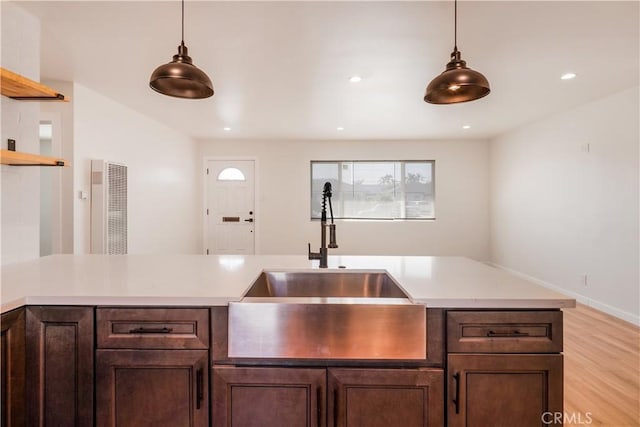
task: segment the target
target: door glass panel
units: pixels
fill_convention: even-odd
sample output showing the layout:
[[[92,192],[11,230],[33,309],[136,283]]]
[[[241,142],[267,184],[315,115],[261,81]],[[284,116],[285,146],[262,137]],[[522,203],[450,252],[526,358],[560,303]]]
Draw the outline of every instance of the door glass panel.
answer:
[[[226,168],[222,170],[219,174],[217,178],[220,181],[245,181],[246,179],[244,175],[240,170],[236,168],[230,167],[231,168]]]

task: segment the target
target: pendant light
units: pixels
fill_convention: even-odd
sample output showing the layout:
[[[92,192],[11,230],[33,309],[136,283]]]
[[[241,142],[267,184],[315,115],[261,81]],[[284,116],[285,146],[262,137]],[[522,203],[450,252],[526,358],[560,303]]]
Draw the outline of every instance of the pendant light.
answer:
[[[457,48],[457,0],[454,0],[454,49],[451,55],[450,61],[446,66],[445,71],[431,81],[428,86],[424,97],[424,101],[434,104],[451,104],[471,101],[482,98],[490,93],[490,88],[489,83],[484,75],[467,67],[465,61],[461,59],[461,54]]]
[[[212,82],[208,76],[194,65],[190,56],[188,56],[188,50],[184,43],[184,0],[182,0],[182,35],[181,44],[178,48],[178,54],[173,56],[173,60],[169,63],[157,67],[152,74],[150,80],[150,87],[154,90],[162,94],[174,97],[192,99],[199,99],[211,97],[214,93]]]

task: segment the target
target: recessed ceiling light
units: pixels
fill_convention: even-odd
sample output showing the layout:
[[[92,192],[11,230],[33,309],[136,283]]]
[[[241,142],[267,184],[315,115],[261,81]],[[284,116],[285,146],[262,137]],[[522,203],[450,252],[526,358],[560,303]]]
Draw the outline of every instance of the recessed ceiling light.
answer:
[[[337,131],[343,131],[344,129],[344,127],[337,127]]]
[[[462,129],[469,129],[472,127],[469,125],[464,125],[463,124]]]
[[[562,81],[563,80],[569,80],[574,79],[577,75],[574,73],[566,73],[561,76]]]
[[[231,128],[229,127],[224,127],[223,130],[226,131],[231,131]]]
[[[354,83],[360,82],[363,79],[360,76],[356,75],[349,77],[349,82]]]

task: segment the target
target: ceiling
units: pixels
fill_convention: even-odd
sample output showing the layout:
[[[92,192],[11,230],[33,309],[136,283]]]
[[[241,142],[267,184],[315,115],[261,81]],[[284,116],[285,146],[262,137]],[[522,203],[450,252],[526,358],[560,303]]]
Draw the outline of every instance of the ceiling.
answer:
[[[185,5],[185,42],[195,64],[212,78],[216,94],[206,100],[186,100],[166,97],[149,89],[150,73],[159,65],[170,61],[180,42],[180,3],[176,1],[125,1],[17,2],[22,7],[41,19],[41,79],[74,81],[195,138],[290,139],[407,139],[488,138],[549,115],[639,84],[639,2],[467,1],[458,3],[458,47],[470,67],[483,73],[491,83],[492,94],[478,101],[454,105],[429,105],[422,100],[429,81],[443,70],[453,47],[453,1],[359,2],[295,1],[291,2],[189,1]],[[570,71],[579,74],[575,80],[562,81],[559,76]],[[348,82],[353,74],[363,77],[360,83]]]

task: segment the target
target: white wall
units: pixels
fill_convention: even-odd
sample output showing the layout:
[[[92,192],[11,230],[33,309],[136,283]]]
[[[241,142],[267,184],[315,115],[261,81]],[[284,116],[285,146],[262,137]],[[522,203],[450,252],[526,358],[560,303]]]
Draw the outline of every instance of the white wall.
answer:
[[[258,195],[256,206],[256,252],[263,254],[305,254],[308,241],[316,251],[320,244],[320,227],[318,221],[310,222],[310,160],[436,160],[436,221],[337,221],[337,237],[339,248],[330,250],[330,254],[449,255],[463,255],[479,260],[489,260],[488,238],[488,141],[230,141],[202,141],[201,153],[204,158],[257,158],[256,188]]]
[[[2,264],[37,258],[39,254],[40,182],[40,168],[7,166],[3,165],[1,169],[1,259]],[[3,67],[37,81],[40,73],[40,25],[38,19],[11,3],[3,1],[0,5],[1,9],[2,48],[1,61]],[[39,138],[38,134],[39,112],[38,103],[16,101],[1,96],[2,121],[1,140],[3,149],[7,149],[7,138],[15,139],[17,150],[32,153],[39,153]]]
[[[518,129],[491,142],[491,258],[494,263],[534,278],[596,307],[634,322],[639,323],[640,282],[639,219],[639,88],[636,87]],[[582,275],[587,275],[587,286]]]
[[[92,159],[102,159],[122,163],[128,166],[128,191],[129,253],[199,253],[201,248],[201,177],[198,170],[197,144],[189,138],[148,117],[110,99],[79,84],[74,84],[74,187],[75,191],[74,226],[74,254],[90,253],[90,200],[79,200],[78,191],[91,191],[90,172]]]

